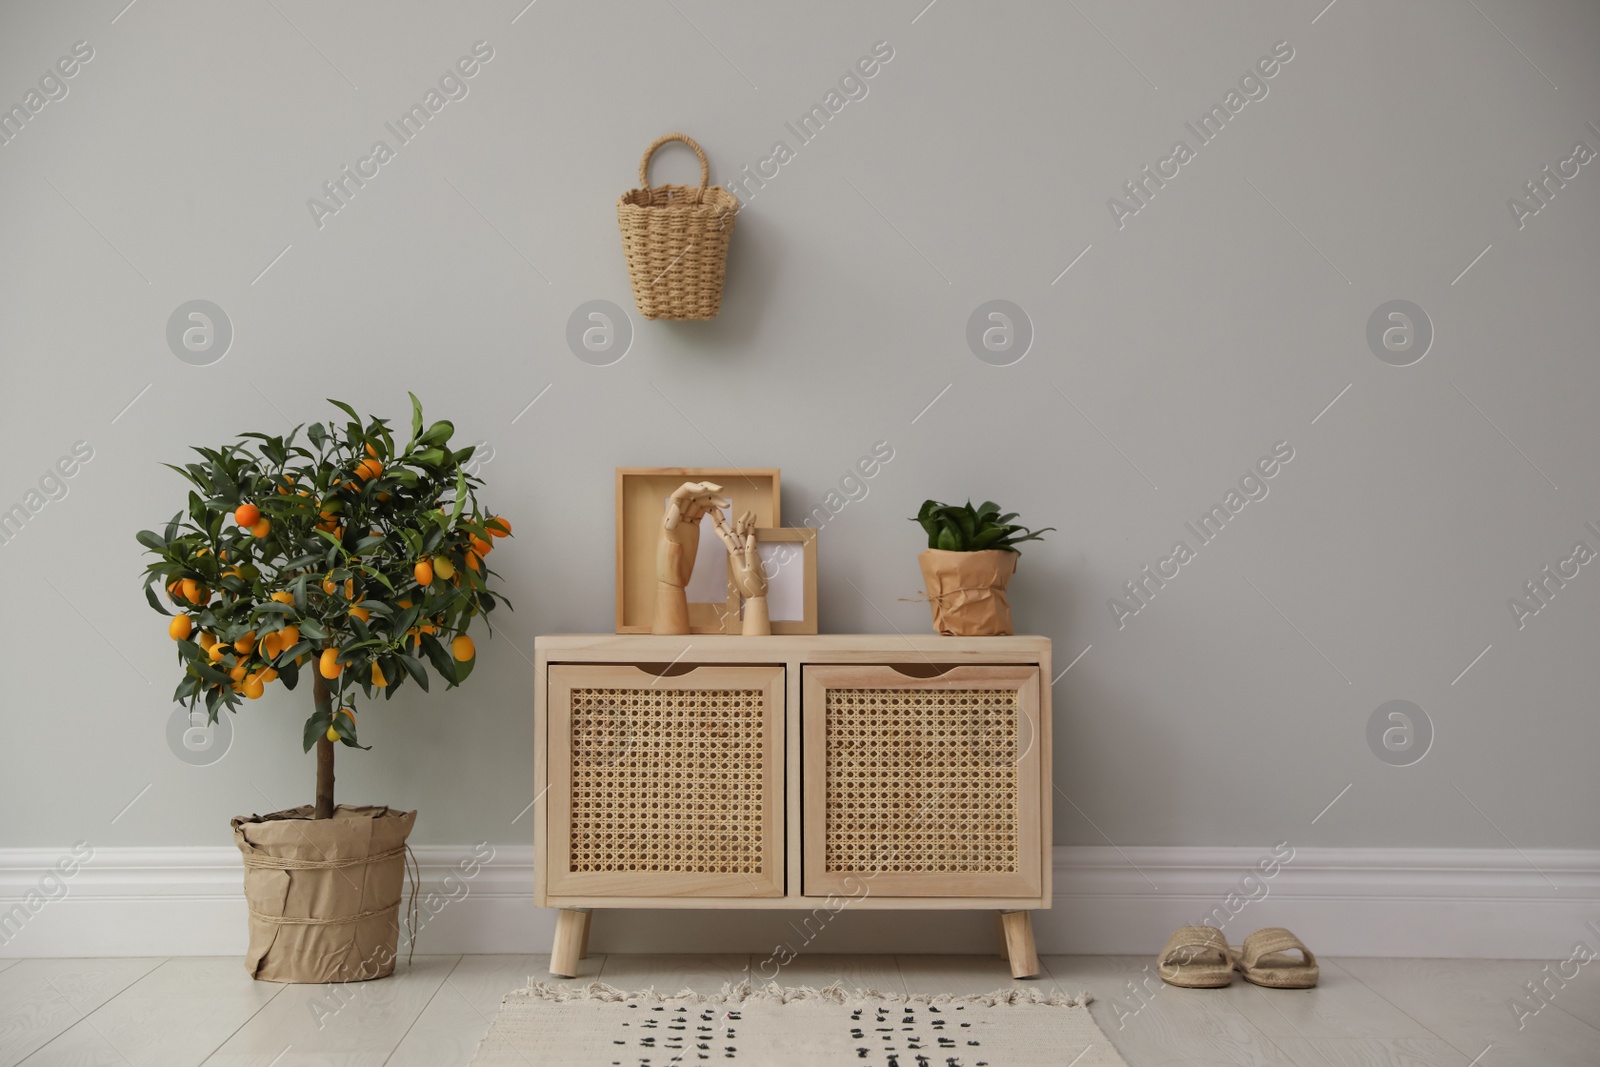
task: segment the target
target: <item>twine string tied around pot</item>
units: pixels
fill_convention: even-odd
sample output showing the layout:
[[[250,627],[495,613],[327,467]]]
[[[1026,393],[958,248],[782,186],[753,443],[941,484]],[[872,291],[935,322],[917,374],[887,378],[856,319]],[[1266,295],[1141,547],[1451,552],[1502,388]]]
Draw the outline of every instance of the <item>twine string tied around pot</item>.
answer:
[[[404,855],[406,872],[411,891],[406,918],[408,945],[407,965],[412,962],[419,919],[418,895],[420,883],[420,866],[409,844],[403,844],[396,848],[372,855],[345,859],[325,859],[319,860],[272,856],[257,852],[243,853],[245,867],[281,870],[334,870],[360,865],[365,865]],[[325,918],[272,915],[250,907],[251,917],[273,925],[325,926],[347,924],[397,911],[401,903],[397,900],[394,904],[349,915]]]
[[[1005,591],[992,585],[962,587],[931,595],[924,590],[921,596],[902,598],[897,598],[899,602],[926,603],[936,603],[963,593],[985,592],[994,593]]]

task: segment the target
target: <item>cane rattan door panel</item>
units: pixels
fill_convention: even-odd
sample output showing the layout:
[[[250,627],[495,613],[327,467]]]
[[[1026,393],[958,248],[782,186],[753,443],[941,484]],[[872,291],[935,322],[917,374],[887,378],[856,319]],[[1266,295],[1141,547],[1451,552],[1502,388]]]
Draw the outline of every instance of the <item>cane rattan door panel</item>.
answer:
[[[549,671],[549,890],[552,895],[773,897],[784,894],[782,769],[784,668],[776,666],[702,666],[672,677],[628,665],[553,665]]]
[[[888,666],[804,666],[803,671],[802,777],[803,885],[805,894],[858,893],[865,884],[875,896],[1023,897],[1041,894],[1041,822],[1038,667],[1028,666],[957,666],[933,677],[910,677]]]

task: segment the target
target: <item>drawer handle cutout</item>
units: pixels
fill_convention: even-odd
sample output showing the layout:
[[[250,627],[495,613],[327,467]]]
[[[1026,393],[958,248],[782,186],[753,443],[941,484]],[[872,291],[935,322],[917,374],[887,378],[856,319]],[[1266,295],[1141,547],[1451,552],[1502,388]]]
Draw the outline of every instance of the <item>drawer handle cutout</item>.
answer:
[[[637,669],[656,677],[679,677],[690,673],[698,668],[700,664],[689,662],[679,662],[669,663],[636,663],[632,665]]]
[[[925,663],[900,663],[888,665],[896,672],[908,677],[923,679],[929,679],[939,677],[955,668],[950,665],[941,665]]]

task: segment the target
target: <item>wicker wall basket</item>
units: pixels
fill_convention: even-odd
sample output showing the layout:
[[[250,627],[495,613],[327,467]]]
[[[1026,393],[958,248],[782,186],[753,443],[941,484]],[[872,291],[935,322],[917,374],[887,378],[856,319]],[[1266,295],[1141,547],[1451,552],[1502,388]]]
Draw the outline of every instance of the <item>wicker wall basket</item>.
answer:
[[[640,188],[631,190],[618,199],[617,214],[635,302],[641,314],[649,319],[708,320],[719,313],[725,276],[726,254],[739,203],[736,197],[720,187],[709,185],[709,164],[703,151],[693,139],[681,133],[670,133],[656,140],[646,151],[640,163]],[[699,187],[668,185],[650,187],[648,176],[649,161],[656,150],[669,141],[681,141],[693,150],[700,160],[701,178]]]

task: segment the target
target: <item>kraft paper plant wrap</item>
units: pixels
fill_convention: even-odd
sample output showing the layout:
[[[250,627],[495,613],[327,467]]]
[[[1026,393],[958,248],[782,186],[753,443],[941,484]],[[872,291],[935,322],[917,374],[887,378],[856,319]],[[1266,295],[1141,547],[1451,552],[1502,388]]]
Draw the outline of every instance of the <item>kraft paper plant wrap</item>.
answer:
[[[1015,571],[1018,556],[1015,552],[1000,550],[968,552],[927,549],[918,556],[936,631],[943,635],[966,636],[1008,635],[1013,633],[1012,615],[1005,589]]]
[[[322,983],[374,979],[394,972],[408,837],[415,823],[416,812],[399,812],[384,806],[338,806],[332,819],[314,820],[310,805],[262,816],[235,817],[231,822],[235,842],[244,857],[250,936],[245,968],[258,980],[294,983]]]

